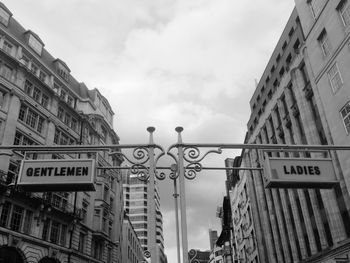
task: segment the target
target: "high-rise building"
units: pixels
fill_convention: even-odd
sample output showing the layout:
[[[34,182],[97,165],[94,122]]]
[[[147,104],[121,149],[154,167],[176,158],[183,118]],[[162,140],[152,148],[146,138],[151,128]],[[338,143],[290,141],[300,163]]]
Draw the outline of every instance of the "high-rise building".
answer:
[[[96,158],[97,166],[119,166],[121,161],[115,156],[110,156],[105,152],[79,153],[56,152],[51,154],[36,152],[26,153],[17,151],[11,156],[1,154],[0,163],[0,262],[38,262],[42,263],[57,262],[101,262],[120,262],[120,249],[123,215],[122,188],[121,175],[116,171],[99,171],[95,177],[96,192],[56,192],[30,193],[8,186],[14,183],[19,171],[19,166],[22,159],[49,159]],[[79,82],[71,75],[71,71],[64,61],[54,57],[45,49],[43,40],[31,30],[26,29],[15,20],[12,13],[4,4],[0,4],[0,145],[73,145],[84,144],[91,145],[118,144],[119,139],[113,128],[113,112],[107,100],[97,89],[89,90],[83,83]]]
[[[160,263],[167,262],[164,252],[163,223],[162,214],[160,208],[160,199],[157,185],[155,184],[152,191],[149,190],[150,186],[149,182],[142,181],[135,175],[128,173],[123,176],[124,202],[125,211],[129,218],[131,223],[140,240],[143,249],[155,254],[156,261]],[[148,232],[155,231],[155,244],[149,237],[151,233]],[[154,210],[151,211],[149,202],[154,202]]]
[[[255,144],[315,144],[319,145],[334,144],[341,145],[348,144],[348,102],[350,98],[350,80],[346,73],[350,67],[350,58],[348,20],[350,10],[348,1],[312,0],[308,1],[296,0],[296,7],[293,11],[250,101],[251,111],[245,143]],[[282,152],[268,152],[269,156],[291,158],[332,158],[339,184],[329,190],[314,188],[293,189],[289,188],[270,189],[264,187],[264,175],[262,171],[245,172],[247,179],[258,247],[260,262],[344,262],[349,259],[350,244],[349,193],[349,151],[313,152]],[[260,151],[246,149],[243,153],[243,166],[252,167],[261,167],[264,157]]]
[[[215,230],[209,229],[209,238],[210,246],[210,250],[213,250],[215,246],[216,242],[218,238],[218,235],[217,230]]]

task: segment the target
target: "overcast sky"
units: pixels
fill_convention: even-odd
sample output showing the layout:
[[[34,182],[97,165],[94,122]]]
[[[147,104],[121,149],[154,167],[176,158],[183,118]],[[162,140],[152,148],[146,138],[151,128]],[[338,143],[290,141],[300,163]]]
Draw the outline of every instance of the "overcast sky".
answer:
[[[243,143],[250,111],[249,102],[255,87],[255,82],[259,80],[294,6],[294,0],[262,0],[248,1],[226,0],[47,0],[2,0],[14,16],[26,29],[30,29],[39,35],[52,55],[65,61],[78,81],[83,82],[91,89],[97,87],[109,101],[115,113],[114,128],[121,139],[120,144],[148,142],[147,126],[156,126],[154,141],[166,149],[178,139],[174,127],[184,126],[183,141],[189,143]],[[219,229],[219,220],[215,217],[216,207],[222,204],[225,175],[223,171],[199,174],[194,181],[186,182],[189,248],[209,249],[208,228]],[[169,263],[176,263],[176,245],[173,200],[171,193],[171,183],[168,179],[160,183],[161,203],[164,220],[165,245]],[[224,166],[224,158],[234,157],[238,152],[225,152],[210,160],[203,165]]]

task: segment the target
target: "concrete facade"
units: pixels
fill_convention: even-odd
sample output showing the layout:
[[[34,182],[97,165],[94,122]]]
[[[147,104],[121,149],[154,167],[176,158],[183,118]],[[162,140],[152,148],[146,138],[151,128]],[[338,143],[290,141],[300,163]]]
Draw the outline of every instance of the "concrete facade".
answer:
[[[346,73],[350,69],[349,59],[348,32],[340,13],[348,1],[305,1],[297,0],[296,5],[261,78],[250,102],[252,112],[248,124],[246,143],[271,144],[332,144],[341,145],[348,144],[347,115],[346,106],[349,100],[349,84]],[[349,151],[328,153],[322,152],[269,152],[269,156],[284,157],[323,158],[330,155],[334,161],[334,165],[340,184],[331,190],[311,189],[264,189],[264,175],[262,171],[247,172],[248,183],[258,247],[261,262],[332,262],[349,259],[350,244],[349,189]],[[262,167],[264,157],[260,151],[246,150],[243,154],[243,165],[250,167]]]
[[[19,262],[33,263],[40,262],[100,262],[120,262],[121,251],[120,247],[123,215],[122,188],[121,175],[117,172],[99,170],[95,179],[96,192],[59,192],[29,193],[7,186],[15,181],[19,168],[20,162],[23,158],[38,159],[97,158],[97,166],[120,165],[121,160],[102,151],[91,153],[77,153],[69,154],[61,152],[46,154],[16,152],[13,156],[1,155],[0,165],[0,258],[5,262],[10,262],[7,256],[18,257]],[[119,139],[113,128],[113,112],[108,102],[97,89],[90,90],[71,75],[69,67],[61,59],[55,58],[44,48],[44,43],[32,30],[27,30],[18,23],[4,4],[0,4],[0,145],[65,145],[84,144],[91,145],[118,144]]]

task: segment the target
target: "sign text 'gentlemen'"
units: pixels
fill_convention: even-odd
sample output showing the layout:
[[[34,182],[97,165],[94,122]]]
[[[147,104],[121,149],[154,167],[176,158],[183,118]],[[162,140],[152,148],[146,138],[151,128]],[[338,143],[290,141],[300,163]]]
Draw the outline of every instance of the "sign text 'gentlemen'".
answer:
[[[88,176],[89,172],[89,167],[59,167],[61,168],[53,167],[41,167],[33,168],[29,167],[26,171],[26,175],[30,177],[31,176]]]

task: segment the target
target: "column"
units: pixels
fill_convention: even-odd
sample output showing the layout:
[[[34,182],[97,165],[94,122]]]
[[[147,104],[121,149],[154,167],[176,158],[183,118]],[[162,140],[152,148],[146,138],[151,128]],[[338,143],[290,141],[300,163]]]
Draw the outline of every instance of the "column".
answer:
[[[257,171],[253,171],[253,174],[255,182],[255,186],[258,202],[259,214],[262,218],[261,222],[263,231],[263,236],[257,237],[258,242],[266,247],[267,251],[264,251],[266,256],[267,256],[268,260],[267,262],[277,262],[275,247],[273,245],[273,237],[269,217],[269,213],[265,199],[264,186],[262,179],[261,172]],[[255,163],[258,158],[256,150],[251,150],[250,155],[251,163]]]
[[[2,145],[13,145],[16,131],[17,123],[18,116],[21,102],[20,101],[19,97],[14,94],[7,93],[6,96],[8,96],[9,103],[8,104],[7,114],[7,118],[5,122],[4,123],[4,129],[2,141]],[[7,171],[9,166],[10,156],[4,155],[2,155],[0,159],[0,170]]]
[[[287,233],[285,231],[285,227],[286,227],[283,220],[282,219],[282,213],[281,215],[282,210],[280,205],[277,191],[279,191],[279,189],[271,189],[271,191],[273,198],[274,206],[276,211],[278,224],[277,226],[279,229],[280,236],[282,244],[284,259],[285,262],[290,262],[290,255],[288,247]],[[277,133],[275,132],[277,131],[273,132],[274,128],[271,123],[268,120],[266,123],[267,133],[265,137],[270,138]],[[273,156],[276,156],[276,153],[273,153]],[[270,143],[267,141],[263,143]]]
[[[260,175],[256,175],[251,171],[245,171],[247,178],[248,189],[251,202],[250,203],[252,211],[251,212],[254,225],[256,244],[260,258],[260,262],[267,262],[267,255],[265,254],[264,247],[266,246],[264,242],[263,241],[263,231],[262,227],[263,223],[261,218],[259,215],[263,214],[259,210],[256,185],[255,181],[257,180],[257,176],[259,176]],[[244,162],[246,167],[253,167],[253,166],[249,157],[249,154],[245,154],[244,158]]]
[[[305,241],[300,228],[301,223],[298,212],[297,211],[297,206],[295,200],[294,193],[292,189],[288,189],[288,196],[291,204],[291,208],[294,215],[290,215],[294,218],[294,224],[296,225],[296,229],[295,229],[297,236],[297,238],[296,243],[297,241],[300,247],[301,255],[303,259],[307,257],[306,249],[305,245]],[[285,140],[286,144],[292,144],[292,140],[290,136],[293,136],[293,134],[290,134],[286,127],[282,125],[285,136]],[[285,112],[283,104],[281,101],[278,101],[278,108],[282,116],[290,115],[289,112]],[[291,103],[288,104],[288,100],[289,100],[288,96],[285,92],[285,98],[288,108],[291,106]]]
[[[281,199],[281,204],[283,211],[282,211],[285,218],[286,224],[287,234],[286,232],[287,238],[287,242],[289,242],[291,250],[291,257],[293,261],[294,262],[295,262],[299,261],[298,256],[295,240],[294,234],[293,233],[293,229],[291,221],[292,220],[289,213],[286,198],[285,191],[282,189],[278,189]],[[280,124],[283,130],[283,128],[282,123],[279,123],[279,122],[276,112],[272,112],[272,117],[274,124]],[[283,144],[285,143],[277,133],[276,139],[278,144]],[[281,153],[282,156],[286,157],[286,153]],[[278,105],[279,101],[277,103],[277,110],[279,111]]]
[[[300,118],[302,118],[303,123],[308,123],[307,134],[305,129],[305,135],[309,144],[320,144],[320,142],[314,119],[311,111],[305,98],[301,93],[301,87],[305,86],[300,70],[296,70],[292,74],[293,85],[295,85],[295,94],[298,101],[302,110],[300,110]],[[326,209],[327,216],[331,230],[333,241],[335,243],[342,240],[346,238],[345,232],[335,195],[334,190],[321,190],[322,198],[324,205]],[[322,157],[321,153],[315,153],[311,156],[316,157]]]

